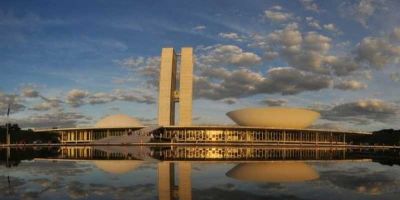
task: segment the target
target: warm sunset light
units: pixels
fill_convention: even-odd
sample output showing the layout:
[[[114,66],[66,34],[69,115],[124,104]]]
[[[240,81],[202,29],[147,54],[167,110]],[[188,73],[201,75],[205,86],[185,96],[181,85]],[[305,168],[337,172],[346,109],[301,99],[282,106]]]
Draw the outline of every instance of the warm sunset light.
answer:
[[[245,0],[189,0],[148,1],[126,0],[111,1],[99,0],[1,0],[0,5],[0,188],[0,199],[120,199],[199,200],[288,199],[363,199],[398,199],[400,191],[400,1],[394,0]]]

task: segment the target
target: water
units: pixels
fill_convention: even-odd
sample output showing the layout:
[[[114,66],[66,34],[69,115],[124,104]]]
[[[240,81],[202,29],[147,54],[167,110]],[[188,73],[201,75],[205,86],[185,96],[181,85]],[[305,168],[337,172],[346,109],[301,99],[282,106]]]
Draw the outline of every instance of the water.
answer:
[[[1,149],[0,199],[241,199],[400,199],[400,182],[399,151],[394,151],[315,148],[279,148],[187,147],[156,147],[152,148],[140,147],[65,147],[61,148],[9,149]]]

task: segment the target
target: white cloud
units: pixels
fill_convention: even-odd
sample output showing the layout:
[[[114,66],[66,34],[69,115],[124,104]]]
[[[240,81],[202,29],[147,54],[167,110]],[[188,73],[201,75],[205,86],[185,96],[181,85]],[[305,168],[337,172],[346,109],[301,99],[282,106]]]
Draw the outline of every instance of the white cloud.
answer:
[[[268,99],[261,100],[260,102],[261,104],[265,104],[272,107],[277,106],[284,106],[289,102],[285,99],[272,99],[268,98]]]
[[[237,99],[235,98],[224,98],[226,99],[222,99],[221,101],[226,104],[230,104],[229,105],[237,103]]]
[[[130,90],[116,89],[109,93],[101,92],[95,93],[91,93],[83,90],[77,89],[72,89],[68,94],[65,101],[73,107],[78,107],[89,104],[93,105],[98,104],[102,104],[109,103],[115,101],[124,101],[142,103],[151,104],[155,104],[155,98],[152,94],[137,90]]]
[[[85,103],[84,100],[89,94],[88,92],[83,90],[77,89],[73,89],[69,91],[66,98],[66,102],[72,106],[73,107],[78,107],[84,104]]]
[[[284,22],[289,20],[293,17],[291,13],[287,13],[280,11],[283,9],[280,7],[274,7],[270,9],[264,11],[264,16],[269,20],[273,22]],[[281,9],[276,9],[276,8],[280,8]]]
[[[220,33],[218,34],[220,38],[221,37],[225,39],[230,39],[235,41],[242,42],[243,40],[243,38],[236,33],[232,32],[228,33]]]
[[[360,100],[354,102],[350,102],[336,105],[332,107],[332,108],[328,110],[322,111],[322,118],[334,121],[339,121],[350,122],[356,124],[370,123],[371,121],[382,122],[387,122],[391,120],[395,120],[398,115],[399,110],[398,106],[393,103],[388,102],[378,99],[366,99]]]
[[[198,25],[198,26],[192,28],[192,30],[197,31],[202,31],[206,29],[206,26],[202,25]]]
[[[368,64],[369,67],[380,69],[387,65],[389,63],[398,63],[400,58],[400,47],[393,44],[385,38],[369,37],[365,37],[357,46],[356,53],[357,59],[361,62]]]
[[[213,45],[215,46],[210,46],[200,49],[199,55],[197,57],[197,63],[201,66],[206,65],[210,67],[221,66],[229,66],[250,67],[258,64],[261,62],[261,58],[256,54],[252,52],[247,52],[237,46],[233,45]]]
[[[46,111],[50,110],[57,109],[61,108],[61,105],[62,101],[57,99],[51,99],[46,98],[42,99],[44,100],[43,102],[33,105],[31,109],[30,107],[31,110],[40,111]]]
[[[129,78],[119,78],[114,81],[120,82],[124,82],[137,81],[138,79],[143,80],[143,77],[144,78],[147,84],[147,86],[154,87],[158,87],[158,83],[160,64],[160,57],[156,56],[152,57],[147,57],[147,58],[139,56],[140,57],[130,57],[123,59],[114,61],[117,63],[121,66],[133,71],[132,72],[135,74],[130,75]],[[132,77],[136,75],[136,76],[137,77],[133,78]]]
[[[271,94],[292,95],[307,91],[317,91],[323,89],[330,88],[332,84],[332,80],[329,76],[314,74],[289,67],[278,67],[270,70],[265,74],[252,71],[248,69],[228,70],[227,69],[211,70],[214,72],[204,72],[195,78],[195,94],[197,98],[203,98],[215,100],[218,100],[226,98],[238,98],[251,96],[257,94]],[[210,74],[218,74],[214,76],[207,76]]]
[[[330,23],[331,24],[324,24],[323,27],[325,30],[338,34],[342,34],[342,33],[334,24]]]
[[[354,80],[342,80],[340,81],[335,83],[334,88],[344,90],[358,90],[365,89],[367,88],[367,84]]]
[[[4,115],[7,114],[8,108],[10,105],[10,113],[16,113],[24,110],[25,108],[25,106],[21,103],[23,103],[21,98],[17,95],[13,94],[7,94],[0,91],[0,115]]]
[[[306,17],[306,19],[307,25],[313,28],[320,30],[322,29],[320,25],[318,20],[317,20],[312,17]]]
[[[301,4],[303,5],[306,10],[308,10],[313,11],[318,13],[319,11],[320,13],[320,9],[318,5],[312,0],[300,0]]]
[[[400,73],[398,72],[394,72],[390,74],[390,79],[395,82],[400,82]]]
[[[23,87],[21,90],[21,94],[23,97],[34,98],[39,97],[39,92],[32,86],[25,86],[27,87]]]
[[[360,0],[356,3],[353,2],[355,1],[346,2],[341,5],[340,8],[342,15],[350,17],[350,18],[355,20],[361,24],[365,27],[368,27],[368,21],[371,16],[373,16],[376,11],[379,10],[385,9],[385,1],[381,0]]]
[[[58,110],[53,112],[49,113],[34,114],[26,117],[17,119],[13,119],[13,123],[18,123],[21,127],[28,128],[42,128],[63,127],[74,127],[81,123],[84,123],[92,119],[89,117],[78,113],[72,112],[65,112],[61,110]]]

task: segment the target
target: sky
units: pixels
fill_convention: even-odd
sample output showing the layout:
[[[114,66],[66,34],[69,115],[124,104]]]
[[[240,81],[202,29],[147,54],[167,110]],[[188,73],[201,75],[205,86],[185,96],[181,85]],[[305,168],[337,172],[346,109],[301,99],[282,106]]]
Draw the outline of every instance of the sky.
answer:
[[[69,0],[65,1],[40,0],[36,1],[2,0],[0,4],[0,120],[5,123],[8,104],[12,105],[10,120],[25,128],[90,126],[107,115],[121,113],[136,117],[146,124],[156,124],[158,84],[159,56],[163,47],[175,47],[178,52],[181,47],[193,47],[195,54],[194,106],[193,115],[194,124],[234,124],[224,113],[233,110],[248,107],[286,106],[312,109],[321,113],[321,118],[314,124],[313,128],[324,128],[372,131],[387,128],[400,129],[400,11],[400,1],[390,0],[321,1],[311,0],[276,1],[256,0],[225,0],[113,1],[102,0],[82,1]]]

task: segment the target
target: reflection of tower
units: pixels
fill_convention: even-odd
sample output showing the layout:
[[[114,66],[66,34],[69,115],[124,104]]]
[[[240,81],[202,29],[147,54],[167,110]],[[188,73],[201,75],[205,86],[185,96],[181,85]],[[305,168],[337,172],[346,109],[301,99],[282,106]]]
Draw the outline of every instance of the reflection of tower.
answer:
[[[174,163],[166,162],[162,162],[158,163],[158,189],[159,199],[162,200],[172,200],[173,198],[174,177]]]
[[[179,198],[181,200],[191,200],[192,198],[192,193],[191,188],[192,190],[191,179],[191,163],[189,162],[180,162],[179,165],[179,186],[178,190]]]
[[[178,179],[179,183],[178,187],[175,187],[175,164],[171,162],[160,162],[158,165],[158,191],[160,200],[170,200],[174,199],[185,200],[191,200],[192,198],[191,172],[191,163],[187,162],[183,162],[179,163],[178,172]],[[176,198],[176,194],[175,190],[177,190],[178,198]]]
[[[158,114],[158,124],[166,126],[175,124],[175,102],[180,102],[179,113],[179,121],[178,125],[183,126],[190,126],[192,123],[192,107],[193,85],[193,48],[182,48],[180,56],[176,54],[173,48],[163,48],[162,51],[160,68]],[[180,73],[179,92],[176,88],[176,76],[178,59],[180,57]]]

